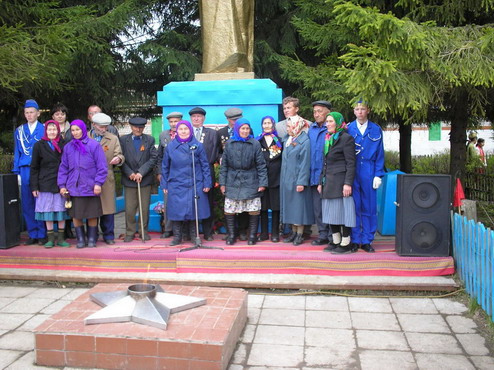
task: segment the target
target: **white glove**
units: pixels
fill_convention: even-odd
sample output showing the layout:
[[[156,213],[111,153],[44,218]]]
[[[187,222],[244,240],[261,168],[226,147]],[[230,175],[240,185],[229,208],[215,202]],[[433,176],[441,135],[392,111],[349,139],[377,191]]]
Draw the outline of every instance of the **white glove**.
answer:
[[[22,185],[21,176],[19,175],[17,175],[18,182],[18,186],[21,186]]]
[[[379,177],[374,177],[373,182],[373,189],[378,189],[382,183],[382,179]]]

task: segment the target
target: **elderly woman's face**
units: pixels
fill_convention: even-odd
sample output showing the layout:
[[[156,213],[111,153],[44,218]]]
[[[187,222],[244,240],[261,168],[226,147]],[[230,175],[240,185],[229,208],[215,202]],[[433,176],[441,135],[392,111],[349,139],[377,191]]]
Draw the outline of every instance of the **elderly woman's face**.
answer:
[[[329,116],[326,117],[326,126],[329,133],[335,133],[336,129],[336,122],[334,118],[335,117]]]
[[[54,125],[56,124],[49,124],[46,131],[47,131],[47,137],[51,140],[55,139],[57,137],[58,131],[56,126]]]
[[[188,126],[184,124],[178,125],[177,132],[180,138],[181,139],[185,140],[186,139],[190,136],[190,130]]]
[[[240,127],[239,132],[240,137],[245,139],[246,138],[249,136],[250,132],[250,126],[248,125],[244,125]]]
[[[76,139],[80,139],[82,136],[82,131],[78,126],[74,125],[71,126],[71,130],[72,136]]]
[[[268,118],[266,118],[262,123],[263,132],[268,133],[269,133],[273,132],[273,128],[274,129],[272,121]]]

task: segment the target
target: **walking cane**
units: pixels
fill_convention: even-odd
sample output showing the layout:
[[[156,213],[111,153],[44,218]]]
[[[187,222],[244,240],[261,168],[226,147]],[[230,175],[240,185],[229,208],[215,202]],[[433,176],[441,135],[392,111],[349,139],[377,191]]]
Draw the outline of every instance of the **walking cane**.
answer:
[[[141,182],[137,181],[138,195],[139,213],[139,217],[141,225],[141,238],[142,242],[145,242],[144,237],[144,227],[143,220],[142,203],[141,196],[140,183]]]

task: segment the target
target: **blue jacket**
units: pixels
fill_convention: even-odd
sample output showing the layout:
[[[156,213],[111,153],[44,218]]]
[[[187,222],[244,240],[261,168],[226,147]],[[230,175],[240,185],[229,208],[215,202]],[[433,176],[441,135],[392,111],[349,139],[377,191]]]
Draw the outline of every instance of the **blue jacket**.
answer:
[[[67,188],[71,196],[83,197],[86,196],[94,196],[94,186],[98,185],[102,186],[106,180],[108,169],[107,163],[103,149],[98,142],[89,138],[83,140],[87,154],[82,154],[76,150],[73,140],[64,146],[61,162],[58,173],[58,184],[59,188]]]
[[[320,128],[316,122],[315,122],[310,125],[308,132],[310,143],[311,160],[310,158],[310,186],[315,186],[319,184],[320,177],[323,166],[324,154],[323,156],[325,137],[327,130],[325,123]]]
[[[19,167],[26,166],[30,166],[32,160],[32,156],[34,144],[40,140],[44,135],[44,128],[43,124],[38,121],[35,129],[32,135],[29,130],[28,123],[23,124],[16,129],[14,135],[14,164],[12,172],[19,175]]]
[[[209,203],[207,193],[203,193],[203,188],[210,188],[212,191],[212,183],[207,156],[203,145],[193,137],[191,141],[187,143],[181,143],[175,139],[170,142],[166,147],[162,163],[162,172],[161,187],[168,190],[167,207],[167,219],[176,221],[195,220],[194,189],[192,161],[192,153],[194,156],[194,162],[195,170],[198,211],[198,219],[208,218],[210,215]],[[196,145],[197,149],[192,152],[190,147]]]

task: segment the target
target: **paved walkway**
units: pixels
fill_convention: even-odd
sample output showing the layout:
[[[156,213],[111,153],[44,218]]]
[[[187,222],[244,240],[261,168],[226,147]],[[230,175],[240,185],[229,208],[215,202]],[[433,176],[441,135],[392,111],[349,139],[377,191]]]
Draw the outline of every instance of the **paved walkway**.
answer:
[[[229,370],[253,369],[401,369],[494,369],[494,360],[475,322],[466,316],[467,307],[449,298],[363,298],[307,295],[299,296],[255,295],[249,294],[249,319],[241,340],[232,358]],[[52,314],[57,312],[87,289],[81,288],[57,288],[2,285],[0,289],[0,368],[25,370],[40,368],[34,365],[34,337],[31,331]]]

